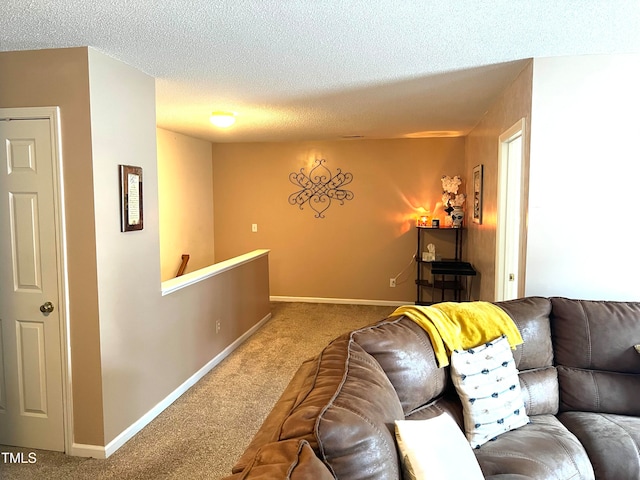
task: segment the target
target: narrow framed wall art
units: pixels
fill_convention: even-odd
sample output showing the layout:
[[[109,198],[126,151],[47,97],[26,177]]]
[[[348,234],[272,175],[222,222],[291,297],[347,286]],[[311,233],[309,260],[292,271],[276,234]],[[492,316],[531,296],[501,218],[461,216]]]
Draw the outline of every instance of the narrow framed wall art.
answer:
[[[473,214],[472,218],[474,223],[482,224],[483,192],[483,165],[481,164],[474,167],[472,176],[473,182]]]
[[[120,202],[121,232],[135,231],[143,229],[143,193],[142,168],[128,165],[119,165],[120,193]]]

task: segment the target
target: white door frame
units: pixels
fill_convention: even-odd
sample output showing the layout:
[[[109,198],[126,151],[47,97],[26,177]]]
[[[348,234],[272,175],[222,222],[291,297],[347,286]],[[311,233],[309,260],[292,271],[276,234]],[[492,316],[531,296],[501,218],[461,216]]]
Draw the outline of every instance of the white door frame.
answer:
[[[523,214],[525,206],[524,192],[525,154],[525,133],[526,123],[525,118],[522,118],[500,135],[498,141],[498,172],[497,207],[496,247],[495,282],[495,301],[505,300],[505,287],[508,263],[505,253],[505,244],[510,239],[517,239],[517,256],[516,265],[517,271],[515,280],[517,284],[516,292],[518,296],[522,295],[524,288],[522,280],[524,276],[522,260],[523,256],[523,227],[525,220]],[[511,187],[518,187],[509,193],[507,177],[507,166],[509,143],[521,136],[521,150],[519,170],[519,181],[517,185],[511,185]],[[509,195],[519,196],[520,222],[517,229],[509,229],[506,220],[507,204],[509,200]]]
[[[72,451],[73,439],[73,410],[71,390],[71,359],[70,354],[68,281],[66,232],[64,202],[63,161],[61,146],[60,111],[59,107],[26,107],[22,108],[0,108],[0,119],[9,120],[49,119],[52,157],[54,204],[54,216],[57,277],[58,277],[58,297],[57,302],[59,314],[60,346],[61,352],[62,370],[63,422],[65,451],[68,455]]]

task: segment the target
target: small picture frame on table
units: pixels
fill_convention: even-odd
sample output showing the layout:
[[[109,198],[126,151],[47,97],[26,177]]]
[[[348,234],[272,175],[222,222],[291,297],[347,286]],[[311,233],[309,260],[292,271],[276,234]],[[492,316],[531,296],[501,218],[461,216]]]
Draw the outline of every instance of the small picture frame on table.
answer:
[[[139,230],[143,230],[143,193],[142,168],[128,165],[119,165],[121,232],[126,232]]]
[[[481,164],[474,167],[473,172],[472,178],[473,190],[473,212],[472,216],[473,222],[478,224],[482,224],[482,215],[483,187],[483,165]]]

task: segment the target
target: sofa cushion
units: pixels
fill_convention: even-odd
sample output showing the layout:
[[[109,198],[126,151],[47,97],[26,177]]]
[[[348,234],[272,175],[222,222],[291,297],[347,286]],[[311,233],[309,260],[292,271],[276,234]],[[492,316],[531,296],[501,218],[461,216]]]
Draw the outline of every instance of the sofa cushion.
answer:
[[[558,375],[555,367],[542,367],[544,368],[526,370],[520,372],[519,377],[520,385],[527,415],[556,414],[559,408],[559,394]]]
[[[538,480],[534,478],[526,475],[514,474],[496,474],[498,475],[493,475],[486,477],[485,476],[485,480]]]
[[[453,382],[462,402],[464,415],[465,433],[472,447],[477,448],[498,435],[526,424],[528,420],[525,410],[517,371],[509,343],[505,335],[483,345],[466,350],[451,352],[451,374]]]
[[[405,317],[397,317],[353,332],[352,338],[366,351],[376,359],[393,385],[401,402],[405,415],[409,415],[414,410],[429,402],[443,393],[448,381],[448,369],[438,368],[432,346],[428,334],[418,325],[413,321]]]
[[[464,430],[464,422],[462,405],[460,399],[453,386],[449,386],[451,387],[441,396],[418,409],[415,410],[405,417],[408,420],[422,420],[432,418],[441,414],[446,413],[453,418],[462,430]]]
[[[550,333],[550,320],[551,304],[549,299],[541,297],[528,297],[495,303],[508,313],[518,328],[523,339],[523,343],[517,347],[513,354],[516,362],[516,366],[520,372],[527,370],[553,366],[553,350]]]
[[[564,412],[557,417],[581,442],[588,454],[598,479],[633,480],[640,478],[640,418],[628,416],[586,412]]]
[[[484,480],[480,467],[465,437],[458,424],[446,413],[430,419],[422,420],[402,420],[396,421],[396,436],[404,474],[402,479],[407,480],[431,479],[436,478],[442,480]]]
[[[587,453],[574,435],[553,415],[540,415],[530,417],[530,423],[516,430],[505,433],[474,451],[483,472],[486,478],[500,478],[500,474],[520,475],[537,480],[594,480],[594,474]]]
[[[315,454],[307,441],[294,439],[285,441],[265,444],[257,451],[253,459],[242,472],[225,478],[224,480],[269,480],[273,479],[298,480],[314,479],[319,480],[333,480],[333,477],[327,468]]]
[[[513,351],[513,356],[519,371],[520,383],[525,403],[525,407],[527,415],[557,414],[559,401],[559,391],[557,375],[555,371],[550,322],[551,304],[548,298],[536,297],[525,298],[495,303],[511,316],[519,330],[524,342]]]
[[[556,364],[568,367],[623,373],[640,373],[640,356],[636,353],[634,345],[640,343],[640,302],[628,302],[573,300],[555,297],[551,299],[553,307],[552,316],[552,336],[554,344]]]
[[[394,420],[405,419],[402,407],[392,385],[377,361],[349,336],[344,336],[331,343],[320,355],[313,388],[302,397],[283,424],[280,439],[303,438],[308,441],[336,478],[346,478],[354,480],[374,478],[400,478],[400,470],[394,435]]]
[[[627,302],[576,300],[555,297],[551,299],[553,307],[552,316],[552,335],[559,372],[561,411],[578,410],[607,413],[637,415],[639,410],[637,398],[640,368],[640,357],[635,351],[634,345],[640,340],[640,302]]]
[[[561,407],[562,411],[581,411],[640,416],[640,375],[608,372],[581,369],[559,366],[557,370],[560,379]]]

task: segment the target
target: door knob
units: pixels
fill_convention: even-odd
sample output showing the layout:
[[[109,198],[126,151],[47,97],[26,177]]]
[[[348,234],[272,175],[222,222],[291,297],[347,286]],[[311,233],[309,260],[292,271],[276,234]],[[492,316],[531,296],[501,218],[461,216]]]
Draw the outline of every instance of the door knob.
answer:
[[[40,311],[43,313],[47,314],[53,312],[54,308],[53,304],[50,302],[45,302],[44,304],[40,306]]]

